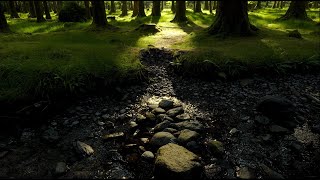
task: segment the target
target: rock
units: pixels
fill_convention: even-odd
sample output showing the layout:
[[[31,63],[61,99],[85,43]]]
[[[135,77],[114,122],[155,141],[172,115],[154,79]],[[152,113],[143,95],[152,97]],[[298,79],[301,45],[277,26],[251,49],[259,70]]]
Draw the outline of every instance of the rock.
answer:
[[[293,30],[295,31],[289,31],[288,36],[290,37],[299,38],[297,39],[302,39],[302,35],[301,34],[298,30]]]
[[[159,107],[163,108],[164,109],[169,109],[173,107],[174,102],[172,100],[168,100],[164,99],[159,102]]]
[[[190,150],[191,151],[196,153],[201,151],[200,147],[196,141],[191,141],[186,144],[186,148]]]
[[[177,140],[176,139],[171,133],[165,132],[159,132],[155,134],[154,135],[151,139],[150,142],[150,144],[156,147],[160,147],[169,143],[173,143]]]
[[[179,130],[185,129],[189,129],[195,131],[201,131],[203,130],[203,126],[200,122],[196,120],[191,120],[193,121],[185,121],[177,123],[172,124],[172,127],[175,128]]]
[[[183,113],[183,111],[184,111],[182,107],[178,107],[168,110],[166,114],[170,117],[174,117],[178,115],[179,114]]]
[[[141,114],[137,114],[137,121],[139,122],[145,120],[147,118],[145,116]]]
[[[168,132],[172,134],[173,134],[175,133],[179,131],[173,128],[166,128],[162,131],[164,132]]]
[[[265,125],[269,124],[270,123],[270,119],[264,116],[256,116],[255,119],[258,123]]]
[[[153,112],[156,114],[161,114],[167,112],[163,109],[161,108],[156,108],[152,110],[154,111]]]
[[[238,132],[239,131],[235,128],[232,128],[229,133],[232,134],[234,134]]]
[[[269,134],[265,134],[267,135],[262,136],[262,139],[265,141],[269,141],[271,139],[271,135]]]
[[[154,109],[158,107],[159,106],[155,104],[151,104],[147,106],[151,109]]]
[[[199,133],[195,132],[197,131],[188,130],[190,129],[186,129],[182,130],[178,138],[178,141],[184,144],[185,144],[191,141],[195,140],[199,137]]]
[[[222,155],[224,153],[224,149],[223,145],[220,141],[214,140],[209,140],[207,145],[208,145],[209,148],[211,152],[215,155]]]
[[[140,138],[141,141],[145,144],[149,142],[149,139],[147,138]]]
[[[120,112],[120,114],[123,114],[127,111],[125,109],[121,109]]]
[[[161,131],[166,128],[170,126],[171,122],[167,120],[164,120],[164,121],[158,124],[154,127],[154,132],[158,132]]]
[[[67,166],[65,162],[58,162],[55,169],[55,174],[59,175],[64,174],[67,170]]]
[[[94,151],[91,146],[87,144],[80,141],[77,141],[76,144],[76,151],[83,156],[89,156],[93,154],[94,152]]]
[[[204,168],[204,173],[206,177],[206,178],[210,179],[214,179],[222,170],[223,169],[219,166],[215,164],[208,164],[210,165],[206,165]]]
[[[132,121],[130,121],[129,126],[130,124],[130,128],[134,128],[138,126],[138,124],[136,122]]]
[[[156,162],[155,160],[154,174],[155,178],[159,178],[178,179],[196,179],[200,178],[201,170],[202,172],[202,167],[200,163],[199,157],[185,148],[181,146],[171,143],[167,144],[167,145],[160,147],[157,153]]]
[[[101,121],[99,121],[96,123],[100,126],[106,125],[105,124],[105,123]]]
[[[101,137],[105,140],[113,139],[121,137],[124,137],[124,132],[117,132],[115,133],[103,135],[105,136]]]
[[[241,179],[254,179],[256,178],[254,174],[251,169],[250,169],[247,167],[241,167],[237,172],[237,177]]]
[[[77,125],[81,122],[77,121],[73,121],[70,126],[72,127]]]
[[[43,136],[43,140],[44,139],[51,143],[55,142],[60,139],[60,137],[57,131],[56,131],[52,128],[47,129],[45,132],[44,131],[42,138]]]
[[[140,156],[143,158],[147,160],[153,160],[154,158],[154,154],[150,151],[146,151]]]
[[[184,114],[177,115],[176,118],[177,120],[182,121],[189,120],[190,119],[190,115],[186,113],[182,113]]]
[[[156,116],[152,113],[150,112],[146,112],[146,118],[152,121],[156,120]]]
[[[289,133],[289,130],[283,127],[276,125],[271,125],[270,127],[270,131],[274,133]]]
[[[283,175],[282,175],[279,173],[273,170],[264,164],[260,163],[262,164],[259,165],[262,170],[262,171],[264,174],[263,178],[266,179],[284,179]]]

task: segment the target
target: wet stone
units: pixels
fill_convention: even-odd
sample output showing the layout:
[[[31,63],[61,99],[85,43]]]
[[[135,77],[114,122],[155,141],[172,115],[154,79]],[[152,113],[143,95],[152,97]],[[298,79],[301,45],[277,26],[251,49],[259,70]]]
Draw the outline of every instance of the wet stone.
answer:
[[[168,110],[166,114],[170,117],[174,117],[182,113],[184,112],[182,111],[184,111],[182,107],[178,107],[176,108],[175,108]]]
[[[199,121],[193,120],[195,121],[185,121],[177,123],[172,124],[172,127],[178,129],[178,130],[189,129],[195,131],[201,131],[203,130],[203,126]]]
[[[190,115],[186,113],[182,113],[184,114],[177,115],[176,118],[178,121],[182,121],[189,120],[190,119]]]
[[[199,137],[199,133],[195,132],[197,131],[188,130],[190,129],[185,129],[181,131],[179,137],[178,136],[178,141],[184,144],[197,139]]]
[[[173,143],[177,140],[176,139],[171,133],[165,132],[159,132],[155,134],[154,135],[151,139],[149,143],[155,147],[160,147],[169,143]]]
[[[154,159],[154,154],[150,151],[145,151],[141,156],[143,159],[148,160],[149,160],[149,161]]]
[[[154,127],[154,132],[158,132],[163,130],[164,129],[169,127],[171,123],[170,121],[166,120],[164,120],[164,121],[158,124]]]
[[[169,109],[173,107],[174,102],[172,100],[168,100],[164,99],[159,102],[159,107],[163,108],[164,109]]]
[[[252,170],[247,167],[240,167],[238,171],[237,172],[237,177],[241,179],[254,179],[256,178]]]
[[[161,108],[156,108],[152,110],[154,111],[153,112],[156,114],[161,114],[167,112],[163,109]]]
[[[209,141],[208,142],[208,146],[211,151],[214,155],[222,155],[224,153],[224,149],[223,144],[219,141],[215,140],[211,140]]]
[[[179,131],[173,128],[166,128],[162,131],[164,132],[168,132],[173,134],[174,133],[178,132]]]
[[[89,156],[93,154],[94,152],[94,151],[91,146],[83,142],[79,141],[77,141],[76,144],[76,151],[80,154],[84,156]]]

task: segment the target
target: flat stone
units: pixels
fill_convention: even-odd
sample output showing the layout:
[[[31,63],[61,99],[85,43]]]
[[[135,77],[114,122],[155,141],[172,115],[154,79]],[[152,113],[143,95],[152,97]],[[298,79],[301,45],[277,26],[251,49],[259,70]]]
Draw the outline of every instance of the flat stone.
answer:
[[[162,131],[164,132],[168,132],[173,134],[179,131],[173,128],[166,128]]]
[[[76,149],[78,153],[84,156],[87,156],[85,155],[89,156],[93,154],[94,152],[94,151],[91,146],[83,142],[79,141],[77,141],[76,144]]]
[[[177,140],[176,139],[171,133],[165,132],[159,132],[155,134],[154,135],[151,139],[150,142],[150,144],[156,147],[160,147],[169,143],[173,143]]]
[[[154,174],[155,178],[181,179],[199,179],[202,171],[202,167],[200,163],[199,157],[190,151],[183,147],[172,143],[163,146],[158,149],[155,163]]]
[[[147,118],[145,116],[141,114],[137,114],[137,121],[139,122],[145,120]]]
[[[183,108],[181,107],[177,107],[172,109],[171,109],[166,112],[166,114],[170,117],[174,117],[184,112]]]
[[[117,132],[115,133],[103,135],[105,136],[101,137],[105,140],[113,139],[117,138],[122,137],[124,136],[124,132]]]
[[[208,142],[208,146],[211,151],[214,155],[222,155],[224,153],[224,149],[223,145],[220,141],[214,140],[209,140]]]
[[[254,174],[251,169],[250,169],[247,167],[241,167],[237,172],[237,177],[241,179],[254,179],[256,178]]]
[[[166,128],[170,126],[171,122],[167,120],[164,120],[164,121],[158,124],[154,127],[154,132],[158,132],[161,131]]]
[[[193,121],[185,121],[177,123],[173,123],[172,126],[174,128],[179,129],[177,130],[189,129],[195,131],[201,131],[203,130],[203,126],[200,122],[196,120],[191,120]]]
[[[260,163],[262,164],[259,164],[259,165],[264,173],[264,174],[263,178],[266,179],[264,178],[269,179],[286,179],[281,174],[273,170],[264,164]]]
[[[64,174],[67,170],[67,166],[65,162],[58,162],[55,169],[55,174],[59,175]]]
[[[182,121],[189,120],[191,118],[189,114],[185,113],[182,114],[178,115],[177,114],[176,118],[178,121]]]
[[[154,110],[153,108],[153,112],[156,114],[160,114],[165,113],[167,112],[163,109],[161,108],[156,108]]]
[[[143,158],[147,160],[153,160],[154,158],[154,154],[150,151],[146,151],[140,156]]]
[[[270,127],[270,131],[274,133],[289,133],[289,130],[286,128],[276,125],[271,125]]]
[[[173,107],[174,102],[172,100],[168,100],[164,99],[159,102],[159,107],[163,108],[164,109],[169,109]]]
[[[101,121],[99,121],[96,123],[100,126],[106,125],[105,124],[105,123]]]
[[[178,141],[184,144],[197,139],[199,137],[199,133],[195,132],[197,131],[188,130],[190,129],[185,129],[181,131],[179,137],[178,136]]]

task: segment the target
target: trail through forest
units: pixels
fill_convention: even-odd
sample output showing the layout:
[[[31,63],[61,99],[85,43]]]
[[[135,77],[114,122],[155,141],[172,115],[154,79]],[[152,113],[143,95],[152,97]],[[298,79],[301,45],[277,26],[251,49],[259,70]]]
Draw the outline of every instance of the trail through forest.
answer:
[[[29,178],[49,178],[53,177],[72,178],[153,178],[154,159],[152,155],[156,156],[156,151],[150,142],[156,131],[170,131],[178,139],[184,126],[198,133],[197,139],[182,145],[201,157],[201,163],[203,170],[200,175],[201,179],[218,178],[268,178],[315,177],[319,175],[319,162],[320,158],[319,143],[319,129],[317,121],[320,117],[319,106],[312,97],[319,96],[320,86],[320,75],[289,75],[277,78],[259,77],[254,77],[232,81],[218,81],[209,82],[197,79],[177,76],[169,65],[173,58],[170,50],[165,49],[149,48],[141,51],[141,60],[148,70],[148,80],[140,85],[123,88],[119,87],[105,96],[93,96],[75,103],[68,109],[49,119],[47,123],[38,129],[25,128],[19,139],[11,138],[0,140],[0,177]],[[296,108],[297,120],[301,123],[292,131],[278,126],[264,117],[256,110],[256,106],[260,99],[267,95],[287,97]],[[175,114],[180,114],[179,118],[171,118],[162,114],[170,114],[168,110],[155,109],[162,99],[172,100],[173,106],[181,109]],[[179,34],[167,34],[168,42],[165,38],[155,45],[168,45],[178,40],[184,33]],[[221,142],[223,148],[217,148],[218,153],[212,150],[212,139]],[[173,123],[173,121],[185,122],[185,124]],[[147,156],[145,151],[152,151]]]

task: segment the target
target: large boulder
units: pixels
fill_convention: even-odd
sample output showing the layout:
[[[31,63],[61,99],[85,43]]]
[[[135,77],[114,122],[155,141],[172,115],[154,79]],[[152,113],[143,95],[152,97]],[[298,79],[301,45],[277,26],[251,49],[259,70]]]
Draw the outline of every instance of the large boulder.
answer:
[[[200,178],[200,175],[202,171],[202,167],[198,156],[193,153],[185,148],[181,146],[171,143],[167,144],[167,145],[160,147],[158,151],[157,150],[157,155],[155,163],[154,174],[155,178],[182,179],[196,179]]]

